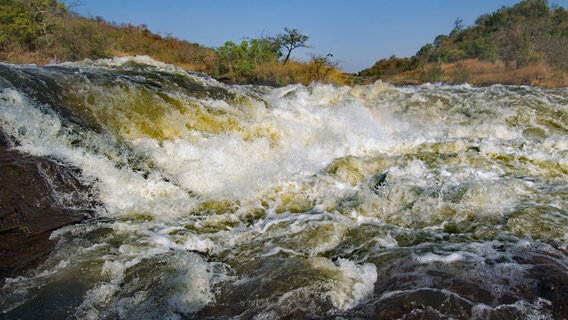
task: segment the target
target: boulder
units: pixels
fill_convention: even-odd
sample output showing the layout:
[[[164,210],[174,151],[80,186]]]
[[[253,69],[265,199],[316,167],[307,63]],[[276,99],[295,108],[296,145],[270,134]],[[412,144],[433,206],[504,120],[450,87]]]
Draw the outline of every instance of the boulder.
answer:
[[[93,216],[96,204],[91,193],[91,188],[81,181],[80,171],[76,168],[59,163],[52,159],[41,157],[30,156],[10,149],[10,142],[4,134],[0,131],[0,284],[4,282],[6,277],[15,277],[36,266],[43,261],[55,247],[56,241],[50,239],[51,232],[61,227],[82,221]]]

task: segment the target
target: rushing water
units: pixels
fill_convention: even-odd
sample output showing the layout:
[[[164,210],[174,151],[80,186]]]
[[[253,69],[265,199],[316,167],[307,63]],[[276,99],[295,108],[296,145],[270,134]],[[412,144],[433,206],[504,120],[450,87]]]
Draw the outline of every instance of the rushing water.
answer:
[[[484,87],[433,85],[395,87],[379,82],[372,85],[340,88],[321,84],[275,88],[247,86],[227,86],[176,67],[141,57],[54,65],[45,67],[0,65],[0,126],[19,152],[49,157],[80,169],[85,183],[96,188],[97,218],[53,232],[59,246],[44,263],[28,275],[7,280],[0,292],[0,316],[7,318],[150,319],[276,319],[281,318],[358,319],[563,319],[568,315],[568,89],[498,86]]]

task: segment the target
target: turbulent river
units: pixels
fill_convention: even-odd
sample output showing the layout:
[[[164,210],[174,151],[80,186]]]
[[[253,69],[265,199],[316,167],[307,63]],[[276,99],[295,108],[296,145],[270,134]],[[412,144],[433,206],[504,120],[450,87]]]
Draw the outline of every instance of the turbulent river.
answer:
[[[8,279],[0,291],[0,318],[153,319],[563,319],[568,318],[568,116],[568,89],[509,86],[472,87],[437,84],[397,87],[379,82],[366,86],[341,87],[319,84],[273,88],[258,86],[228,86],[201,75],[141,56],[51,65],[43,67],[0,64],[0,126],[15,150],[28,155],[47,157],[80,170],[82,182],[93,187],[94,218],[54,231],[57,247],[43,263],[25,275]]]

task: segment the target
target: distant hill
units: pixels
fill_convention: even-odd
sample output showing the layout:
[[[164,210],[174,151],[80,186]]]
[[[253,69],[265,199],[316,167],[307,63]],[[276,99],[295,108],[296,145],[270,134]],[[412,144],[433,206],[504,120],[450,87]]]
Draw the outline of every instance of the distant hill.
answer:
[[[163,37],[148,30],[146,25],[117,24],[105,21],[102,17],[90,18],[85,18],[68,9],[63,3],[55,0],[1,0],[0,5],[0,61],[16,63],[30,63],[43,64],[52,62],[81,60],[87,58],[93,59],[135,54],[148,55],[165,62],[183,65],[189,68],[201,71],[207,69],[207,64],[214,54],[214,50],[195,43],[191,43],[168,36]]]
[[[560,6],[549,6],[547,0],[525,0],[512,7],[504,7],[493,13],[480,16],[472,27],[464,28],[460,19],[456,19],[455,25],[449,34],[438,35],[432,43],[425,44],[413,57],[407,58],[392,57],[378,61],[371,67],[360,72],[358,76],[369,79],[380,79],[395,83],[415,83],[443,81],[453,83],[491,84],[498,83],[523,85],[527,84],[560,87],[568,86],[568,11]]]

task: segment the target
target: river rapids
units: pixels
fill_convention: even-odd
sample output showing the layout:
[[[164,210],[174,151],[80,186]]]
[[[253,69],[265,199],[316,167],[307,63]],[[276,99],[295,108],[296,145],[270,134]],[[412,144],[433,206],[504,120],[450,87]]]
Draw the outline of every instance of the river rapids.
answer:
[[[1,319],[382,319],[568,319],[568,89],[497,85],[488,87],[435,84],[396,87],[380,82],[365,86],[341,87],[319,84],[273,88],[258,86],[232,86],[141,56],[43,66],[0,64],[0,126],[14,150],[32,156],[47,157],[79,171],[82,182],[94,188],[89,203],[96,203],[94,218],[55,230],[51,235],[58,245],[43,263],[21,276],[6,279],[0,291]]]

